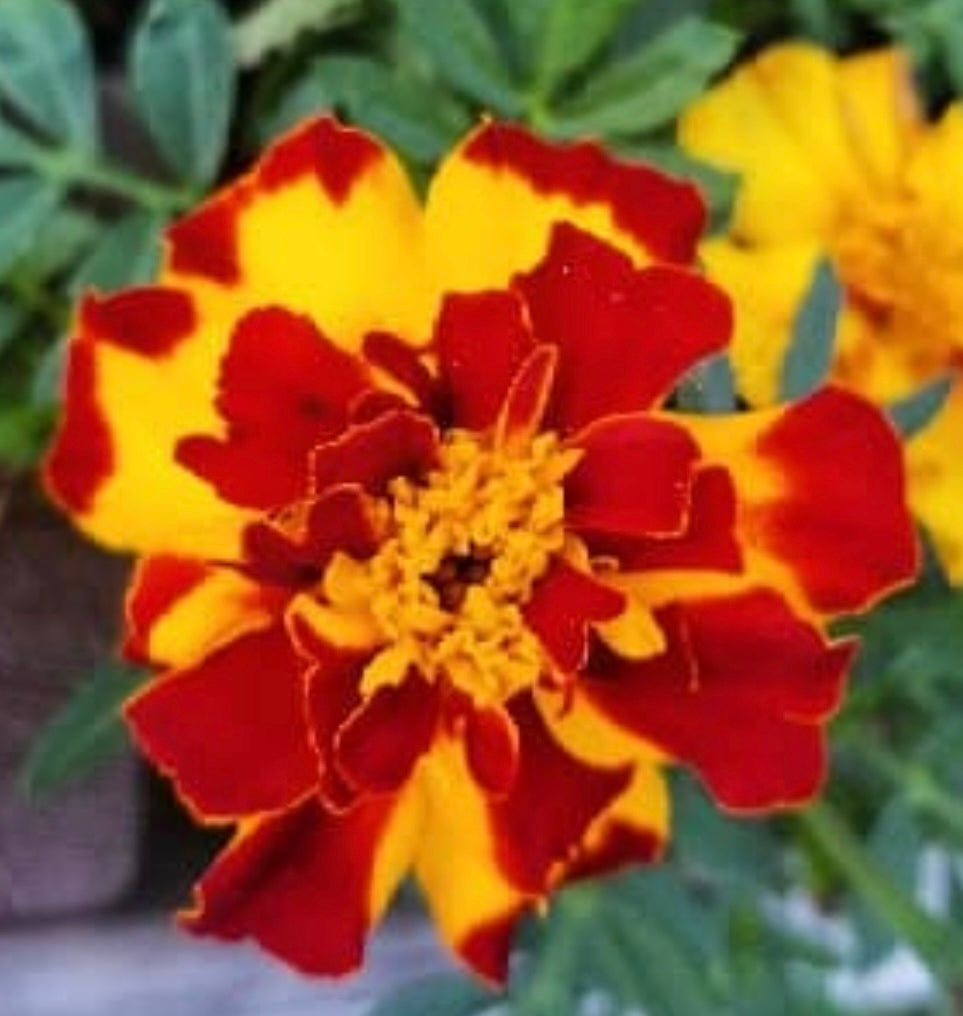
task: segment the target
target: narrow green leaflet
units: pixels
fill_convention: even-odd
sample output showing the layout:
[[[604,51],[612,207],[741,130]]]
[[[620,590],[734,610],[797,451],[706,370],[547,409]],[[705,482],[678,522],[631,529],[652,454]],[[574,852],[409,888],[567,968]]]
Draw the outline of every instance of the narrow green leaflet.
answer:
[[[244,68],[255,67],[274,52],[289,46],[302,34],[309,31],[316,32],[335,29],[349,23],[363,10],[363,0],[265,0],[237,23],[234,30],[235,51],[239,65]]]
[[[522,103],[500,54],[498,46],[485,22],[468,0],[395,0],[403,28],[431,59],[439,71],[453,87],[497,113],[516,117],[522,110]]]
[[[74,6],[61,0],[0,0],[0,93],[38,130],[77,149],[91,151],[97,147],[97,115],[92,58],[85,31]]]
[[[33,743],[20,775],[20,785],[25,793],[35,797],[47,794],[67,783],[87,775],[106,758],[122,749],[127,740],[120,716],[120,705],[143,681],[143,673],[113,663],[105,663],[97,668],[78,688],[66,705],[51,720]]]
[[[57,208],[62,198],[61,191],[50,183],[34,176],[18,175],[0,178],[0,278],[5,276],[18,259],[25,254],[35,241],[38,233]]]
[[[567,136],[590,133],[632,136],[642,134],[671,120],[704,89],[710,78],[731,60],[739,40],[738,34],[724,27],[699,18],[687,17],[658,36],[642,49],[620,61],[606,66],[593,76],[572,102],[557,109],[553,117],[554,130]]]
[[[80,265],[71,282],[71,290],[77,294],[90,287],[105,291],[147,282],[154,278],[159,262],[160,252],[159,237],[166,220],[156,214],[145,212],[132,212],[109,226]]]
[[[372,1008],[366,1016],[474,1016],[485,1012],[494,1005],[497,999],[467,978],[452,974],[441,974],[426,977],[403,987]]]
[[[541,99],[548,100],[570,73],[585,64],[608,40],[628,10],[636,4],[636,0],[556,0],[548,8],[544,20],[535,68],[535,92]]]
[[[209,184],[215,177],[225,152],[234,100],[236,80],[230,21],[216,0],[152,0],[135,34],[130,59],[137,108],[166,161],[184,182],[199,185]]]
[[[780,390],[782,398],[788,401],[806,396],[818,387],[827,376],[834,351],[836,324],[842,298],[842,291],[831,264],[826,260],[817,265],[810,288],[796,316],[790,345],[783,363]]]
[[[905,437],[911,437],[926,427],[929,423],[943,407],[954,383],[954,377],[942,377],[932,382],[906,398],[889,406],[888,413],[896,429]]]

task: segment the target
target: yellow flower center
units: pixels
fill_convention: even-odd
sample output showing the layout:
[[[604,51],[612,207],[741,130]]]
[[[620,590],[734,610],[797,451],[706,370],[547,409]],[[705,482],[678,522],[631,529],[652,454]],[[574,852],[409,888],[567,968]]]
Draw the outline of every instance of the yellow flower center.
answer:
[[[464,431],[451,431],[440,446],[440,466],[418,484],[404,477],[393,480],[382,509],[387,537],[373,557],[361,562],[339,553],[331,562],[322,581],[323,596],[334,609],[365,613],[376,642],[384,646],[369,665],[362,683],[363,694],[401,680],[412,665],[432,680],[442,675],[479,702],[498,702],[535,683],[544,667],[541,646],[523,622],[522,608],[552,557],[565,546],[563,479],[579,459],[579,451],[563,449],[554,434],[539,435],[523,451],[492,448],[483,439]]]

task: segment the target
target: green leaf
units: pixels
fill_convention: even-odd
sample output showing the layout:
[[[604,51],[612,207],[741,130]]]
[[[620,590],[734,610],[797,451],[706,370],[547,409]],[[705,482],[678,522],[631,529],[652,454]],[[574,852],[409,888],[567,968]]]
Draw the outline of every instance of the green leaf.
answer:
[[[3,302],[0,306],[0,357],[18,335],[26,320],[28,313],[20,306],[15,304]]]
[[[395,0],[404,31],[415,41],[432,60],[439,71],[453,87],[497,112],[507,116],[518,116],[522,110],[522,104],[499,52],[498,46],[483,19],[467,0]]]
[[[447,102],[426,84],[389,72],[384,66],[366,58],[330,56],[320,58],[312,64],[308,79],[316,91],[317,104],[337,107],[353,121],[372,130],[414,162],[431,163],[437,160],[471,124],[463,108],[452,102]]]
[[[165,222],[164,218],[154,213],[144,212],[132,212],[106,228],[101,237],[80,265],[71,282],[71,290],[75,295],[90,287],[105,291],[148,282],[155,277],[160,258],[160,234]]]
[[[139,687],[143,680],[143,673],[114,663],[103,663],[81,684],[67,703],[47,724],[33,744],[20,774],[20,787],[28,796],[37,797],[48,794],[67,783],[84,777],[106,758],[122,749],[126,743],[126,736],[120,715],[120,707],[124,700]]]
[[[234,32],[235,51],[239,65],[245,69],[257,66],[274,52],[289,46],[303,33],[327,31],[342,27],[359,16],[363,8],[363,0],[266,0],[237,23]]]
[[[737,404],[733,374],[729,358],[724,352],[709,358],[691,370],[682,381],[676,393],[676,401],[679,408],[683,410],[701,413],[723,413],[735,411]]]
[[[67,337],[63,336],[44,351],[35,367],[28,394],[30,408],[54,411],[60,402],[67,346]]]
[[[495,1003],[496,998],[466,978],[451,974],[441,974],[426,977],[405,986],[377,1004],[368,1012],[367,1016],[471,1016],[483,1012]]]
[[[905,437],[911,437],[926,427],[943,407],[954,383],[952,375],[937,379],[906,398],[888,406],[888,413],[896,429]]]
[[[833,355],[837,317],[841,305],[842,291],[831,264],[826,260],[817,265],[810,288],[797,314],[794,324],[791,343],[783,363],[780,392],[783,399],[792,400],[806,396],[817,388],[827,376]]]
[[[213,0],[152,0],[135,34],[130,59],[137,107],[167,163],[184,181],[199,185],[207,184],[215,177],[225,152],[233,107],[236,80],[230,22],[221,7]]]
[[[0,166],[5,169],[31,167],[36,164],[38,152],[38,145],[30,138],[20,130],[14,127],[4,120],[0,120]]]
[[[15,405],[0,409],[0,464],[9,469],[20,470],[34,466],[41,454],[47,442],[53,422],[53,413],[47,408],[31,405]]]
[[[567,135],[606,134],[638,135],[670,121],[692,100],[703,91],[710,78],[731,60],[740,38],[734,31],[699,18],[688,17],[668,29],[635,54],[603,68],[591,78],[574,100],[558,109],[553,116],[553,129]]]
[[[0,178],[0,278],[6,275],[10,269],[30,248],[36,241],[38,234],[59,204],[62,197],[61,190],[50,183],[34,176],[18,175]]]
[[[549,99],[567,77],[593,57],[611,36],[629,9],[635,5],[636,0],[556,0],[547,10],[535,71],[535,92],[543,100]]]
[[[73,5],[57,0],[1,0],[0,5],[0,92],[32,125],[45,134],[70,143],[73,148],[91,151],[97,147],[97,118],[92,57],[83,25]]]
[[[50,216],[29,250],[17,263],[16,272],[34,280],[46,280],[59,275],[72,266],[95,240],[103,228],[103,223],[87,211],[64,204]]]

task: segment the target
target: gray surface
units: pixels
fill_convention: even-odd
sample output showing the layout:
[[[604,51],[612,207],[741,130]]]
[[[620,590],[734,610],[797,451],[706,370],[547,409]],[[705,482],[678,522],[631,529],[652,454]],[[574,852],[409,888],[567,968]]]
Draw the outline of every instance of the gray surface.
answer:
[[[364,1016],[372,1003],[398,984],[447,967],[429,926],[418,917],[401,916],[390,919],[372,942],[363,974],[338,982],[305,979],[248,945],[229,945],[199,940],[177,931],[166,917],[154,915],[0,930],[0,1016]]]

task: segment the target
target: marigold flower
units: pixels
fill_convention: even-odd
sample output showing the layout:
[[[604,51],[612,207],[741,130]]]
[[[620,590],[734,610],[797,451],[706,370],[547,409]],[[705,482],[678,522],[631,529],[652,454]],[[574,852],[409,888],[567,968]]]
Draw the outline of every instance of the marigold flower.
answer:
[[[732,353],[743,394],[755,405],[771,404],[793,321],[818,260],[829,257],[844,287],[845,300],[838,327],[833,380],[882,404],[902,399],[959,364],[963,326],[963,205],[958,184],[963,167],[963,104],[951,104],[936,124],[926,123],[904,54],[890,49],[841,58],[806,43],[777,44],[740,68],[695,103],[680,120],[680,143],[698,157],[742,175],[728,236],[707,241],[700,249],[708,271],[734,298],[736,322]],[[958,451],[963,435],[963,387],[956,383],[942,411],[908,446],[910,503],[932,534],[945,568],[956,582],[963,581],[963,468]]]
[[[723,808],[752,812],[805,802],[817,792],[825,773],[824,723],[838,704],[853,644],[825,637],[827,617],[864,608],[913,573],[916,555],[896,439],[878,411],[856,396],[829,388],[794,406],[729,418],[689,418],[659,409],[683,371],[729,341],[729,301],[688,266],[704,219],[695,189],[642,166],[619,165],[594,145],[550,146],[511,126],[482,125],[439,168],[422,211],[397,160],[370,137],[326,119],[305,123],[270,149],[252,172],[172,228],[159,284],[81,303],[70,349],[65,416],[45,468],[48,488],[82,528],[105,543],[142,552],[128,596],[126,653],[163,671],[125,707],[136,740],[202,822],[237,824],[235,837],[200,881],[185,927],[229,940],[250,937],[303,971],[340,974],[361,962],[366,934],[404,874],[413,868],[445,940],[481,976],[503,980],[514,921],[565,881],[660,855],[667,838],[666,763],[691,766]]]

